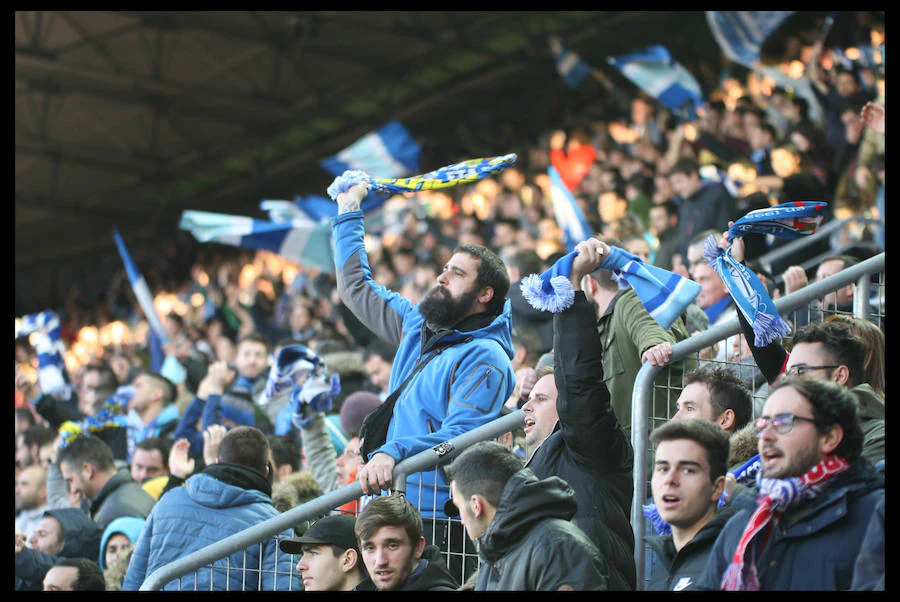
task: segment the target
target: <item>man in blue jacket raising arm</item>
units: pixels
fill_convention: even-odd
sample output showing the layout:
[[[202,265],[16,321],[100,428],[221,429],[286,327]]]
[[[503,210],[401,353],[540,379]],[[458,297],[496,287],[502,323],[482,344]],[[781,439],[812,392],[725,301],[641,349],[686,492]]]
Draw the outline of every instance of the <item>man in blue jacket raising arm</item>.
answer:
[[[438,276],[436,284],[418,305],[374,281],[364,245],[364,226],[360,203],[367,192],[367,184],[358,184],[337,196],[338,212],[332,223],[338,290],[343,303],[378,337],[397,347],[388,390],[393,393],[402,388],[395,401],[383,441],[364,425],[363,457],[365,461],[356,476],[365,494],[376,493],[390,487],[393,467],[402,460],[496,419],[514,387],[510,302],[505,298],[511,284],[504,264],[496,254],[478,244],[458,247]],[[440,470],[410,475],[407,481],[407,499],[417,506],[425,521],[447,518],[442,509],[449,496],[448,484]],[[445,533],[431,534],[426,523],[426,538],[446,552]],[[391,412],[391,399],[389,395],[384,412]],[[436,521],[446,529],[450,521]]]

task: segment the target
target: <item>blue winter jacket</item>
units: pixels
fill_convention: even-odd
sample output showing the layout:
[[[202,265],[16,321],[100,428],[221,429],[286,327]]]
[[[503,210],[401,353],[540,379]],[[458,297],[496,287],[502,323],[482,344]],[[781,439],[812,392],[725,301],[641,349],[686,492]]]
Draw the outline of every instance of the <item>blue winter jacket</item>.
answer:
[[[448,330],[440,339],[440,344],[461,339],[458,344],[446,348],[409,382],[396,403],[384,445],[371,454],[383,452],[400,461],[498,418],[502,407],[514,387],[514,373],[509,361],[513,356],[510,301],[506,299],[502,313],[484,327],[466,332]],[[334,217],[332,224],[338,290],[343,303],[378,337],[398,347],[394,360],[389,385],[390,392],[403,383],[421,357],[429,355],[424,338],[428,334],[417,305],[374,281],[363,241],[364,230],[362,211],[351,211]],[[448,486],[441,471],[428,471],[411,475],[407,478],[407,498],[419,508],[423,518],[444,517],[443,506],[449,495]]]
[[[796,508],[790,508],[779,517],[765,546],[756,561],[760,590],[847,590],[851,588],[855,562],[870,520],[879,502],[884,499],[884,481],[867,460],[860,458],[846,471],[833,477],[833,482],[818,496]],[[718,590],[723,576],[731,561],[745,527],[756,508],[755,496],[750,492],[735,498],[732,503],[742,509],[727,522],[718,537],[709,556],[706,569],[695,589]]]
[[[147,577],[162,566],[277,515],[269,495],[254,489],[244,489],[221,481],[205,473],[198,473],[188,479],[183,487],[176,487],[160,498],[147,520],[136,545],[122,586],[122,590],[138,590]],[[216,569],[202,568],[166,584],[164,590],[188,589],[193,591],[226,590],[301,590],[302,585],[297,574],[290,575],[293,567],[292,556],[279,552],[276,538],[270,538],[259,544],[254,544],[214,563]],[[288,528],[277,537],[291,537],[293,532]],[[259,575],[260,567],[263,571],[261,582]],[[211,571],[213,582],[210,587]]]

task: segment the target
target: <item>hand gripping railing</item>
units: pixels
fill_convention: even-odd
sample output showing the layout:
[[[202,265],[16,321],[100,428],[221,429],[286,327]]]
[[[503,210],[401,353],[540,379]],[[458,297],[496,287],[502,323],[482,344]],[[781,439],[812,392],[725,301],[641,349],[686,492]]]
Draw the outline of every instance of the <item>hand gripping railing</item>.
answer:
[[[286,511],[281,514],[187,555],[157,569],[147,577],[140,587],[140,591],[160,590],[166,584],[200,568],[210,565],[215,561],[271,537],[298,524],[326,514],[344,504],[362,496],[362,489],[357,481]],[[397,464],[392,474],[393,492],[402,494],[405,490],[406,476],[436,467],[451,460],[468,447],[480,441],[493,439],[505,433],[521,428],[524,424],[524,411],[517,410],[408,458]]]
[[[647,462],[649,409],[655,375],[664,367],[645,363],[638,372],[634,384],[632,400],[632,442],[634,450],[633,493],[631,519],[635,543],[634,555],[638,579],[638,589],[643,589],[645,556],[644,549],[644,518],[641,505],[646,501]],[[857,296],[866,295],[866,303],[854,303],[854,315],[865,317],[868,312],[868,278],[870,274],[884,271],[885,254],[881,253],[854,266],[847,268],[828,278],[812,283],[793,293],[775,301],[776,308],[782,315],[805,306],[815,300],[854,282],[858,283]],[[736,317],[673,345],[669,364],[679,361],[726,338],[741,333],[739,319]]]

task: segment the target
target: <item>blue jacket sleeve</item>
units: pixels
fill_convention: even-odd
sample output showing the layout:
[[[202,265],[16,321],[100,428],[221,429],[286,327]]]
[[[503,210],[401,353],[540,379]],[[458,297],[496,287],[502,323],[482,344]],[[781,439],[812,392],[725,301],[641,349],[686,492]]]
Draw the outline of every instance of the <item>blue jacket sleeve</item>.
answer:
[[[202,456],[203,450],[203,438],[202,431],[198,431],[196,427],[197,421],[202,417],[206,402],[205,400],[195,397],[191,404],[187,407],[176,428],[173,434],[174,440],[185,438],[190,442],[190,452],[195,455]]]
[[[143,583],[147,576],[146,572],[150,550],[150,543],[152,536],[154,516],[152,512],[147,519],[134,548],[122,585],[122,591],[137,591]]]
[[[341,300],[363,324],[380,338],[389,342],[396,347],[402,339],[404,318],[408,313],[415,311],[415,307],[409,300],[379,284],[373,279],[364,243],[363,215],[361,211],[353,211],[337,215],[332,222],[332,230],[338,290]]]

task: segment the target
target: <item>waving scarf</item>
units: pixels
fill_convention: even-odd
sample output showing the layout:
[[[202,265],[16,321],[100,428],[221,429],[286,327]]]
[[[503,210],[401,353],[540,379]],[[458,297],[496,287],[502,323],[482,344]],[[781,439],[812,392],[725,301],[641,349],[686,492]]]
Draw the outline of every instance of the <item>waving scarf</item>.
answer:
[[[790,334],[790,325],[781,318],[766,289],[754,272],[733,258],[731,249],[723,250],[717,244],[716,237],[712,235],[707,239],[703,256],[709,261],[709,265],[718,273],[739,310],[752,326],[754,334],[754,346],[764,347],[776,339]],[[821,222],[826,203],[811,201],[796,201],[778,205],[774,207],[752,211],[735,222],[729,230],[729,238],[733,239],[747,233],[763,233],[791,239],[813,234]]]
[[[369,189],[380,193],[393,194],[426,190],[435,190],[478,181],[515,165],[517,161],[517,154],[506,154],[508,155],[473,159],[446,166],[427,173],[406,178],[375,178],[360,170],[347,170],[335,179],[327,190],[329,196],[336,200],[338,195],[359,183],[368,183]]]
[[[610,247],[611,251],[597,269],[610,270],[632,287],[647,311],[664,329],[668,329],[700,292],[700,285],[675,273],[644,263],[640,258],[617,247]],[[534,274],[524,277],[521,284],[522,296],[536,309],[557,313],[567,310],[574,302],[574,293],[569,279],[573,262],[578,253],[574,251],[560,258],[550,268],[540,275]]]
[[[847,461],[837,455],[829,455],[799,478],[777,479],[762,478],[760,473],[756,474],[759,491],[757,509],[751,517],[740,539],[731,563],[723,576],[721,589],[726,591],[747,590],[759,590],[759,585],[755,559],[756,553],[754,541],[770,523],[775,515],[816,497],[827,487],[827,480],[851,467]],[[766,545],[764,540],[759,549]]]

